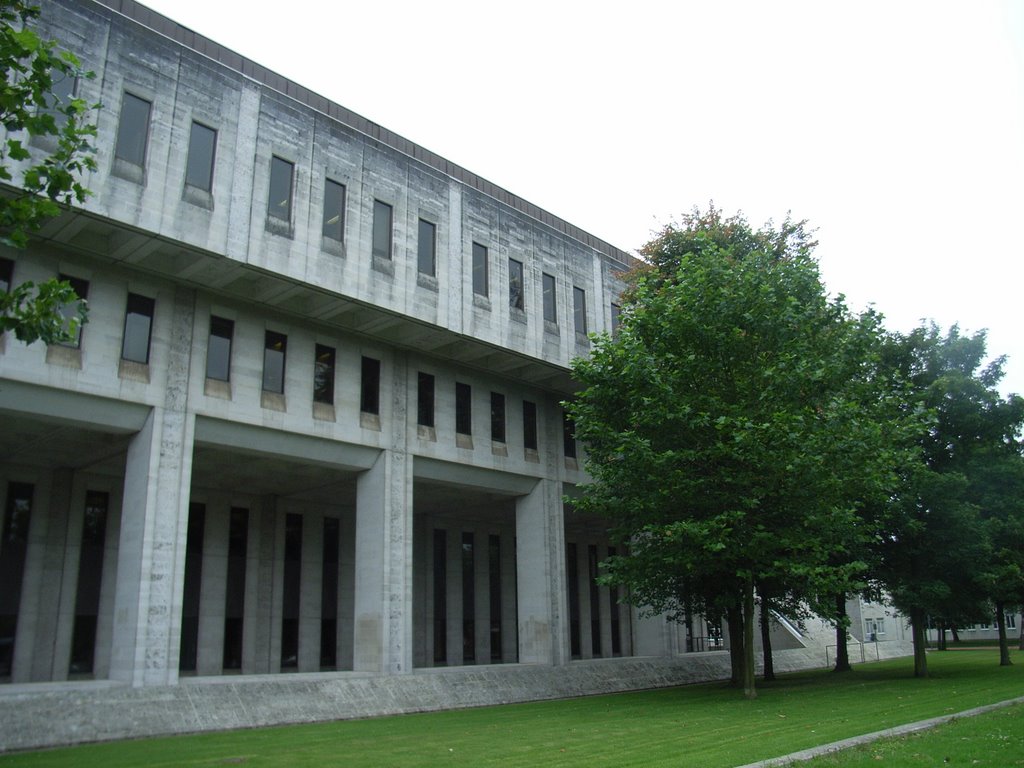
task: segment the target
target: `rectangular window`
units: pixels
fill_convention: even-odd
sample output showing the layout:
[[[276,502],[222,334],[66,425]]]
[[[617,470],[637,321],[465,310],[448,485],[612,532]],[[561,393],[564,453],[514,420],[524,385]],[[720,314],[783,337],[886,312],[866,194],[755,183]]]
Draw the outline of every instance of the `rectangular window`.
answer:
[[[127,300],[122,351],[121,357],[125,360],[144,364],[148,364],[149,359],[151,332],[155,306],[155,300],[149,297],[128,293]]]
[[[435,664],[442,665],[447,662],[447,538],[445,529],[433,529],[433,659]]]
[[[321,606],[320,665],[321,669],[334,669],[337,665],[337,630],[339,567],[339,538],[340,526],[338,518],[324,517],[321,578]]]
[[[557,323],[557,311],[555,278],[551,274],[544,273],[542,277],[543,301],[543,312],[545,321],[553,323]]]
[[[392,205],[374,199],[372,242],[372,255],[378,258],[391,259],[392,248],[393,210]]]
[[[474,294],[486,297],[488,294],[488,287],[489,283],[488,274],[488,249],[479,243],[473,242],[472,247],[472,258],[473,290]]]
[[[291,215],[293,186],[294,164],[279,157],[272,155],[268,207],[268,216],[290,223]]]
[[[287,335],[267,330],[265,334],[265,345],[262,389],[267,392],[284,394],[284,384]]]
[[[587,546],[587,558],[589,596],[591,623],[591,644],[592,656],[597,657],[602,656],[599,587],[597,582],[598,574],[598,558],[596,544]]]
[[[462,532],[462,618],[463,662],[468,664],[476,662],[475,633],[475,581],[474,534],[470,532]]]
[[[362,360],[361,373],[361,411],[370,414],[379,414],[380,370],[380,360],[363,356]]]
[[[10,292],[13,280],[13,275],[14,263],[12,259],[0,258],[0,291],[5,292]]]
[[[20,609],[20,600],[28,546],[28,535],[33,502],[34,486],[28,483],[10,482],[7,486],[7,494],[4,511],[0,552],[0,583],[3,587],[0,591],[0,678],[10,678],[12,671],[17,625]]]
[[[570,416],[567,412],[563,411],[563,440],[564,456],[568,458],[577,458],[577,448],[575,434],[574,424]]]
[[[524,448],[532,450],[537,450],[538,446],[537,433],[537,413],[536,404],[532,402],[523,400],[523,424]]]
[[[323,224],[322,231],[323,237],[341,242],[344,238],[344,216],[346,187],[341,184],[330,179],[325,179],[323,214]]]
[[[587,322],[586,299],[585,291],[577,287],[573,287],[574,309],[574,321],[576,334],[587,334]]]
[[[139,166],[144,166],[147,146],[151,107],[151,103],[125,91],[123,96],[115,149],[115,157],[129,163]]]
[[[500,536],[491,533],[488,538],[488,570],[489,582],[488,586],[490,651],[490,662],[502,662],[502,644],[501,621],[502,616],[501,585],[501,557]]]
[[[313,380],[314,390],[313,398],[315,402],[333,406],[334,400],[335,368],[336,353],[334,348],[316,343],[315,349],[314,372]]]
[[[225,624],[222,665],[225,670],[242,669],[242,659],[247,552],[248,524],[249,510],[245,508],[231,507],[229,519],[229,540],[225,595]]]
[[[419,219],[418,226],[418,273],[431,276],[435,276],[436,238],[436,225],[423,219]]]
[[[283,571],[281,644],[280,665],[282,669],[298,667],[300,591],[302,554],[302,514],[288,513],[285,518],[285,534]]]
[[[62,74],[52,71],[53,79],[50,90],[46,100],[46,106],[42,111],[52,116],[58,128],[62,129],[67,122],[67,116],[62,110],[68,106],[74,98],[77,88],[77,76]]]
[[[61,274],[57,277],[60,281],[67,281],[79,299],[61,306],[60,311],[64,319],[64,330],[68,329],[72,320],[77,321],[80,305],[87,300],[89,284],[86,280]],[[64,345],[77,348],[81,345],[82,326],[78,324],[72,337]]]
[[[491,437],[492,441],[503,443],[506,441],[506,427],[505,404],[505,398],[504,394],[493,392],[491,394]]]
[[[434,376],[423,372],[418,372],[417,424],[426,427],[435,427],[435,409],[434,404],[435,382]]]
[[[461,434],[472,435],[472,418],[471,389],[470,385],[456,382],[456,432]]]
[[[208,343],[206,371],[207,378],[225,381],[230,381],[230,363],[234,321],[216,316],[211,316]]]
[[[615,303],[611,303],[610,307],[611,311],[611,329],[613,338],[618,336],[620,322],[620,315],[621,309],[619,305]]]
[[[580,598],[577,544],[573,543],[567,543],[566,562],[566,576],[568,596],[568,605],[570,629],[570,650],[572,658],[579,658],[581,654],[580,613]]]
[[[191,127],[186,169],[185,184],[208,192],[212,190],[212,178],[214,166],[217,132],[213,129],[193,121]]]
[[[509,303],[512,308],[524,310],[524,271],[522,262],[509,258]]]
[[[76,590],[75,610],[69,671],[73,674],[88,674],[93,672],[94,655],[99,609],[107,513],[109,502],[109,493],[97,491],[87,491],[86,496],[78,569],[78,582]]]
[[[198,643],[199,611],[202,577],[203,543],[206,510],[204,504],[192,502],[189,507],[186,542],[186,548],[179,662],[179,671],[197,671]]]

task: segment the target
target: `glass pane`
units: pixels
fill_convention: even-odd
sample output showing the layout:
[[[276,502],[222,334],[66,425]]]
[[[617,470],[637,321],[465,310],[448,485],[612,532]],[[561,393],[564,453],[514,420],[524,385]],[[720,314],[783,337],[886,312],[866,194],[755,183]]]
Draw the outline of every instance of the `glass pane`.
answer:
[[[553,276],[545,273],[542,277],[543,287],[543,304],[544,320],[554,323],[557,322],[556,311],[555,280]]]
[[[376,359],[363,357],[361,367],[361,411],[372,414],[379,414],[380,361]]]
[[[471,390],[470,385],[462,383],[456,383],[456,432],[468,435],[472,434]]]
[[[290,221],[293,172],[294,168],[293,164],[278,157],[272,156],[268,210],[268,215],[286,221]]]
[[[374,204],[372,253],[375,257],[391,259],[392,213],[392,206],[375,199]]]
[[[587,334],[587,328],[586,305],[585,293],[581,288],[574,287],[573,291],[574,299],[574,309],[575,331],[580,334]]]
[[[185,183],[189,185],[209,192],[212,187],[212,178],[216,140],[216,131],[193,121],[191,130],[186,172]]]
[[[477,243],[473,243],[472,249],[473,269],[473,293],[483,296],[488,296],[488,267],[487,248]]]
[[[265,347],[263,381],[263,391],[284,394],[284,374],[287,336],[268,330],[265,335]]]
[[[230,376],[230,363],[231,345],[233,333],[233,321],[213,316],[211,320],[210,334],[208,344],[207,367],[206,374],[207,378],[228,381]]]
[[[115,153],[116,157],[139,166],[144,165],[151,105],[149,102],[126,92],[123,97]]]
[[[435,246],[436,228],[433,223],[421,219],[419,220],[418,243],[418,270],[420,273],[432,276],[435,274]]]
[[[315,348],[314,381],[314,401],[320,403],[333,404],[335,369],[335,349],[324,345],[317,344]]]
[[[124,360],[148,364],[150,335],[155,301],[151,298],[129,293],[127,304],[122,354]]]
[[[74,301],[61,306],[60,311],[65,320],[64,325],[65,330],[69,327],[72,320],[77,319],[80,306],[88,297],[88,281],[78,278],[59,274],[58,279],[69,283],[74,292],[82,302]],[[74,336],[64,345],[77,348],[81,345],[82,327],[78,324]]]
[[[325,182],[323,222],[323,237],[339,241],[343,241],[345,194],[345,186],[327,178]]]
[[[524,272],[522,263],[513,259],[509,259],[509,299],[511,308],[524,309]]]

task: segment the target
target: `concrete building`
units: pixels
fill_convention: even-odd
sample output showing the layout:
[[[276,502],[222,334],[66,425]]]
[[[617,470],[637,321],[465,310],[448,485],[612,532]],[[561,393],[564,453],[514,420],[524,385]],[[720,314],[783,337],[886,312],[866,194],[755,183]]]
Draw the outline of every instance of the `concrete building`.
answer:
[[[585,478],[559,403],[573,392],[569,360],[588,351],[587,332],[611,330],[628,255],[459,167],[129,0],[51,0],[43,5],[42,32],[73,50],[97,77],[61,87],[99,103],[98,170],[84,181],[93,192],[87,203],[48,223],[28,250],[0,253],[0,287],[61,275],[89,300],[90,320],[74,344],[47,347],[0,337],[0,486],[4,495],[0,573],[0,748],[514,700],[658,685],[722,675],[726,654],[689,653],[676,625],[640,617],[592,579],[610,549],[599,522],[578,519],[563,501]]]

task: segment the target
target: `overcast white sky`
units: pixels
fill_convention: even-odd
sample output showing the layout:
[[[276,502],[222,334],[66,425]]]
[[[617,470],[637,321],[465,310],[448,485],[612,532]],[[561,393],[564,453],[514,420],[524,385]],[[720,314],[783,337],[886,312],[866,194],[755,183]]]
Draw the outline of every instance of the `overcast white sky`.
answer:
[[[1024,3],[1016,0],[782,1],[571,2],[523,0],[517,3],[289,0],[143,0],[148,6],[518,194],[625,250],[636,251],[660,224],[711,199],[729,214],[741,209],[754,226],[792,213],[818,228],[818,255],[829,291],[845,293],[854,309],[874,303],[894,329],[909,330],[924,317],[971,332],[988,328],[990,354],[1009,355],[1003,391],[1024,393],[1024,336],[1021,332],[1024,205]]]

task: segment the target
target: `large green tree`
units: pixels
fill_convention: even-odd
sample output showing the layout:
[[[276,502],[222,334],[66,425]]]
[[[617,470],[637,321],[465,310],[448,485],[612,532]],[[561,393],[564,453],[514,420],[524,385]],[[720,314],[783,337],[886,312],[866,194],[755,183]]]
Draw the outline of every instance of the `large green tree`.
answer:
[[[857,588],[865,564],[841,555],[861,535],[857,509],[866,497],[887,495],[891,484],[891,436],[901,429],[883,420],[897,411],[889,406],[890,393],[878,374],[879,318],[872,313],[856,314],[825,293],[812,252],[815,244],[801,222],[753,230],[742,216],[725,217],[711,206],[665,228],[643,251],[649,264],[629,276],[618,335],[595,337],[592,356],[575,360],[572,370],[583,387],[570,407],[593,480],[575,503],[583,511],[608,516],[613,537],[628,547],[628,553],[608,560],[606,580],[627,585],[634,602],[679,617],[688,604],[710,615],[725,615],[729,623],[734,680],[741,681],[747,697],[754,697],[753,641],[755,586],[771,584],[777,592],[801,591],[833,594]]]
[[[40,10],[20,0],[0,0],[0,66],[4,72],[0,84],[0,120],[6,133],[0,151],[0,245],[24,249],[31,235],[69,203],[85,201],[88,191],[79,180],[84,173],[95,168],[93,141],[97,127],[88,119],[92,106],[73,95],[75,79],[93,76],[82,71],[77,58],[54,41],[42,38],[33,27]],[[53,279],[37,285],[27,281],[0,291],[0,331],[11,331],[26,344],[39,339],[49,343],[73,337],[77,323],[86,320],[86,306],[67,283]],[[78,316],[69,322],[61,310],[72,303],[78,307]]]

